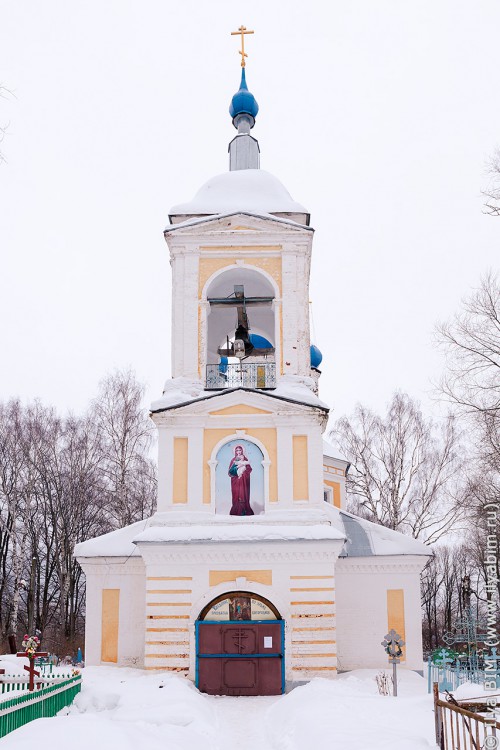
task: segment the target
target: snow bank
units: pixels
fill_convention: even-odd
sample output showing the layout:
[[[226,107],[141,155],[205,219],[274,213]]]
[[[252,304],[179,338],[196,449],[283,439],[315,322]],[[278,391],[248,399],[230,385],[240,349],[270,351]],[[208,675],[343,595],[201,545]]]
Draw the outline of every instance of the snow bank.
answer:
[[[457,701],[462,701],[476,699],[485,700],[494,695],[498,696],[500,690],[496,688],[492,690],[488,690],[484,688],[484,683],[477,684],[469,682],[466,682],[462,684],[455,690],[450,691]]]
[[[0,669],[5,669],[5,675],[24,675],[28,674],[24,670],[24,666],[29,666],[29,659],[26,657],[18,657],[14,654],[7,654],[3,655],[0,655]]]
[[[415,676],[422,684],[414,681],[412,676],[408,685],[401,679],[401,695],[396,698],[379,695],[374,680],[376,672],[371,670],[362,670],[367,674],[361,675],[354,673],[333,681],[319,678],[304,686],[297,688],[270,707],[266,716],[266,724],[270,745],[274,750],[301,750],[311,747],[315,750],[332,750],[338,748],[348,748],[352,750],[421,750],[435,748],[433,707],[431,698],[425,694],[425,679]],[[415,697],[415,691],[423,694]]]
[[[150,675],[139,670],[97,667],[84,669],[83,689],[70,708],[65,710],[66,716],[35,721],[8,735],[2,742],[2,750],[32,750],[39,747],[49,747],[53,750],[116,750],[130,750],[144,748],[151,750],[199,750],[200,746],[215,750],[216,719],[212,706],[188,681],[180,677],[165,675]]]
[[[39,747],[49,747],[53,750],[154,750],[230,750],[303,750],[312,746],[316,750],[334,750],[339,747],[354,750],[429,750],[435,747],[433,740],[434,723],[432,697],[426,694],[426,681],[414,673],[399,670],[400,698],[379,696],[374,679],[377,670],[362,670],[339,676],[337,680],[317,679],[285,696],[246,698],[213,697],[200,694],[187,679],[167,674],[152,674],[139,670],[108,667],[89,667],[83,670],[83,686],[73,705],[54,718],[37,720],[8,735],[2,742],[2,750],[32,750]]]

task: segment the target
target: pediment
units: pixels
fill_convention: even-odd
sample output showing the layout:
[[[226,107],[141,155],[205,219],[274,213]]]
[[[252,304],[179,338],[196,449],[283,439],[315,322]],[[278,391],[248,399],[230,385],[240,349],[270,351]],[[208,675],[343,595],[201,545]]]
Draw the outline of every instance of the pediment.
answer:
[[[214,416],[245,415],[265,414],[267,415],[272,413],[271,411],[256,407],[249,404],[239,403],[209,412],[209,416]]]
[[[264,215],[241,212],[222,215],[208,215],[204,217],[188,217],[183,221],[166,227],[164,233],[166,238],[173,236],[191,236],[195,233],[197,237],[224,233],[238,232],[238,236],[248,232],[254,235],[259,232],[267,234],[274,233],[297,235],[298,234],[309,234],[315,230],[289,218],[280,217],[269,214]]]
[[[273,395],[273,391],[260,391],[240,388],[218,392],[203,391],[203,395],[186,403],[173,404],[163,409],[157,409],[153,414],[154,421],[159,422],[171,419],[174,415],[193,416],[204,416],[210,419],[229,418],[235,418],[244,417],[254,419],[268,419],[277,415],[284,416],[310,413],[316,407],[304,403],[296,402]]]

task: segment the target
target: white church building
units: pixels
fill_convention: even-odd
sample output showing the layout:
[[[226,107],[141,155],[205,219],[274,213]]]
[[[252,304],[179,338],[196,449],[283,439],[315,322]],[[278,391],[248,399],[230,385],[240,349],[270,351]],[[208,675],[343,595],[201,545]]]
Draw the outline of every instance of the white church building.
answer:
[[[279,179],[260,169],[259,144],[251,134],[259,106],[247,87],[243,57],[241,83],[229,109],[237,133],[229,146],[229,171],[206,182],[191,201],[172,207],[165,233],[172,269],[172,375],[159,399],[151,405],[151,417],[158,430],[158,507],[154,517],[77,545],[75,553],[86,575],[87,604],[85,658],[87,665],[111,664],[184,674],[206,693],[232,695],[278,694],[316,676],[334,678],[339,670],[388,667],[381,641],[392,627],[404,638],[403,668],[422,670],[420,574],[431,552],[418,541],[347,513],[345,483],[349,467],[323,439],[329,408],[318,396],[321,354],[309,338],[309,277],[314,232],[307,209],[293,200]]]

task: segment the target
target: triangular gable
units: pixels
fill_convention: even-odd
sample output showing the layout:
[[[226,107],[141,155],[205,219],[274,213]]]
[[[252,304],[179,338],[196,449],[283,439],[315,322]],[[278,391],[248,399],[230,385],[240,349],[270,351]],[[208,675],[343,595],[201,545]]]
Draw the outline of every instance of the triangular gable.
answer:
[[[209,235],[222,232],[243,231],[249,231],[253,232],[260,231],[269,233],[269,231],[294,234],[309,234],[315,231],[312,228],[298,223],[289,219],[285,219],[268,214],[256,214],[241,212],[193,218],[188,218],[181,223],[169,225],[164,230],[165,237],[175,233],[176,235],[191,234],[195,232],[198,237],[204,234]]]
[[[241,388],[236,388],[217,392],[203,391],[199,397],[184,402],[167,404],[163,408],[159,404],[151,413],[158,414],[164,412],[190,414],[207,414],[236,406],[243,408],[248,407],[258,409],[269,414],[273,414],[278,411],[282,414],[287,413],[308,412],[312,409],[319,409],[326,414],[328,409],[277,395],[274,395],[274,391],[269,391]]]
[[[210,416],[242,415],[251,415],[255,414],[266,415],[272,414],[273,412],[266,410],[247,404],[237,404],[213,411],[208,412]]]

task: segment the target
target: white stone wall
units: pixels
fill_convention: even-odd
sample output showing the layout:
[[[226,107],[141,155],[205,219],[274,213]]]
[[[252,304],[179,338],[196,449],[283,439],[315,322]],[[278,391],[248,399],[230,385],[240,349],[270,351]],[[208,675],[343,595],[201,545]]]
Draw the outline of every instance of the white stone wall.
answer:
[[[102,609],[102,589],[120,589],[119,610],[118,666],[143,668],[144,662],[144,622],[145,600],[145,566],[141,557],[122,558],[111,557],[109,558],[77,558],[86,576],[86,603],[85,648],[84,660],[88,667],[105,663],[101,661]]]
[[[182,672],[194,680],[196,667],[195,624],[203,608],[219,595],[233,591],[246,591],[262,596],[272,602],[285,620],[285,652],[286,680],[288,684],[304,681],[316,676],[331,677],[336,676],[337,660],[336,656],[335,591],[334,564],[342,542],[318,542],[232,543],[176,545],[140,545],[146,564],[148,593],[146,602],[145,639],[145,668]],[[210,570],[236,573],[233,579],[210,587]],[[272,585],[265,585],[252,579],[252,571],[271,571]],[[159,628],[154,633],[147,628]]]
[[[406,657],[401,668],[422,670],[421,613],[419,575],[425,561],[420,557],[337,558],[341,542],[270,542],[265,543],[232,543],[176,545],[140,545],[146,563],[140,558],[109,558],[79,559],[87,578],[87,613],[85,658],[88,665],[101,665],[101,617],[102,589],[120,588],[120,628],[117,665],[180,672],[195,680],[195,623],[204,607],[219,595],[233,591],[247,591],[270,600],[285,620],[285,661],[287,686],[319,676],[330,678],[340,671],[362,668],[388,668],[387,660],[380,644],[388,629],[387,610],[387,589],[404,589]],[[236,574],[229,580],[210,587],[210,570]],[[253,580],[252,571],[271,571],[271,586]]]
[[[381,642],[388,631],[387,589],[404,589],[406,659],[401,665],[407,669],[422,670],[422,654],[420,573],[428,558],[414,556],[380,557],[342,558],[337,561],[336,570],[337,603],[338,665],[340,671],[362,668],[387,668],[388,664]]]

